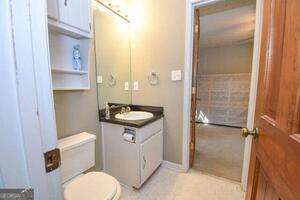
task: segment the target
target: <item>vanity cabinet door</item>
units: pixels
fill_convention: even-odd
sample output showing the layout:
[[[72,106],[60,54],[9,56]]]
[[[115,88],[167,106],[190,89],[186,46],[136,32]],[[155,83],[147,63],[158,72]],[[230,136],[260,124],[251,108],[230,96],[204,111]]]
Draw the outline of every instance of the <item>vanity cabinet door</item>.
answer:
[[[103,153],[104,167],[104,171],[109,174],[118,179],[122,183],[126,185],[132,187],[130,186],[139,187],[140,185],[140,179],[139,172],[140,166],[139,159],[139,144],[129,142],[123,139],[124,127],[123,126],[109,123],[101,122],[102,126]]]
[[[140,145],[140,158],[141,178],[141,184],[147,179],[162,162],[163,154],[163,144],[162,131],[159,132],[152,136]]]
[[[58,19],[58,4],[57,0],[47,0],[47,11],[48,17],[56,20]]]
[[[88,0],[59,0],[59,11],[60,15],[59,20],[63,23],[85,31],[90,32],[90,1]]]

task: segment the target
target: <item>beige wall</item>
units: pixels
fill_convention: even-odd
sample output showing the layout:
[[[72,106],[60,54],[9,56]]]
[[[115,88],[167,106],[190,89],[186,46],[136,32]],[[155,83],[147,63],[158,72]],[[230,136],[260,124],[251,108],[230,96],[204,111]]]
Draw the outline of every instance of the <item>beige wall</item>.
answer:
[[[101,157],[102,153],[101,148],[101,141],[99,119],[98,114],[97,95],[96,84],[95,75],[96,77],[95,68],[95,61],[94,52],[92,46],[90,69],[91,90],[82,91],[58,91],[54,92],[54,99],[56,118],[57,130],[58,134],[58,138],[62,138],[76,134],[82,132],[88,132],[97,135],[96,146],[96,169],[101,169]]]
[[[132,52],[132,81],[139,81],[140,91],[133,91],[133,104],[138,104],[163,106],[165,110],[164,127],[164,159],[173,162],[181,164],[182,158],[182,121],[183,99],[183,81],[175,82],[171,81],[171,70],[178,69],[183,70],[184,64],[184,51],[185,17],[185,0],[133,0],[130,2],[138,8],[140,14],[139,19],[132,19],[137,21],[137,25],[133,21]],[[160,79],[159,85],[155,86],[151,86],[147,80],[147,76],[152,71],[157,71]]]
[[[138,4],[140,16],[139,23],[133,23],[132,38],[132,71],[133,81],[139,81],[140,91],[133,91],[133,104],[137,104],[163,106],[165,110],[164,129],[164,159],[176,163],[181,163],[182,159],[182,121],[183,99],[183,81],[175,82],[171,82],[171,70],[178,69],[183,70],[184,62],[184,44],[185,22],[185,0],[132,0],[132,5]],[[61,138],[83,131],[90,132],[97,135],[96,164],[97,169],[101,167],[101,147],[97,105],[97,97],[95,75],[94,53],[92,53],[90,71],[91,83],[91,90],[87,91],[69,92],[55,92],[54,95],[58,135]],[[159,73],[160,83],[156,86],[151,86],[146,79],[151,70]]]
[[[247,73],[251,73],[252,60],[253,48],[253,42],[249,43],[236,45],[230,45],[218,47],[201,49],[200,52],[200,68],[199,73],[204,75],[209,74],[230,74]]]

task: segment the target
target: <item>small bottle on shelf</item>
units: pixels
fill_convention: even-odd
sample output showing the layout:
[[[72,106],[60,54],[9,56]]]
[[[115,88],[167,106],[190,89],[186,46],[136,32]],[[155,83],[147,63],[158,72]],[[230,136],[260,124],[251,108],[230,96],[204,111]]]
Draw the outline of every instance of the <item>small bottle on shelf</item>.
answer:
[[[106,102],[105,109],[105,119],[110,119],[110,108],[108,102]]]

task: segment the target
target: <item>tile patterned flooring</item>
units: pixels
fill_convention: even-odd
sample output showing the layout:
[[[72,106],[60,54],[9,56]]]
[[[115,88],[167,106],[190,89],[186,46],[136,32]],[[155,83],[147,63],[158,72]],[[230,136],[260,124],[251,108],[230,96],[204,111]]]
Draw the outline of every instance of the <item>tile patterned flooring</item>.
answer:
[[[244,194],[239,183],[234,182],[219,178],[203,174],[199,171],[191,169],[188,173],[181,173],[162,167],[160,167],[148,180],[139,190],[134,190],[122,187],[122,191],[121,200],[240,200],[244,199]]]

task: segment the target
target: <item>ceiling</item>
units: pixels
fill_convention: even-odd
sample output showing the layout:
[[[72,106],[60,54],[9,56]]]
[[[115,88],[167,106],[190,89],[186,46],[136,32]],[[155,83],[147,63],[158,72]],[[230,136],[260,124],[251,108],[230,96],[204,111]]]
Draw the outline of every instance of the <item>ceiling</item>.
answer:
[[[255,5],[249,5],[233,9],[202,16],[200,18],[200,30],[201,34],[200,38],[201,48],[208,48],[221,46],[230,45],[238,43],[245,43],[253,41],[254,34],[255,20]]]

